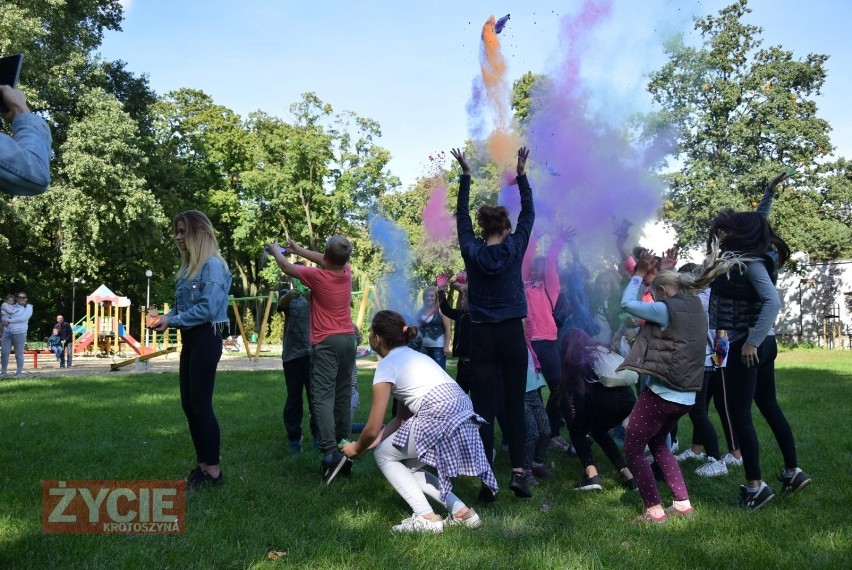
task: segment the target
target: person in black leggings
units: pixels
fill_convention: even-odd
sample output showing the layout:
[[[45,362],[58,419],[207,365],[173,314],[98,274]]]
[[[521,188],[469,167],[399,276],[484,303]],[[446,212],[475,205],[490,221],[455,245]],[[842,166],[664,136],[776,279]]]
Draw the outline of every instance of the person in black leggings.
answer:
[[[482,237],[475,236],[469,210],[470,168],[462,151],[458,149],[451,150],[462,170],[456,211],[458,238],[468,277],[468,304],[471,317],[471,335],[470,358],[474,376],[471,392],[474,410],[488,422],[480,429],[486,456],[493,461],[494,430],[493,425],[496,412],[495,383],[503,384],[508,446],[512,472],[509,487],[517,497],[528,498],[532,496],[523,471],[523,458],[526,435],[524,402],[526,388],[527,352],[523,322],[527,314],[527,304],[521,272],[523,257],[528,246],[535,218],[531,188],[525,174],[525,167],[529,152],[525,147],[518,150],[517,183],[520,191],[521,209],[516,228],[513,233],[507,209],[502,206],[483,205],[476,214]],[[494,501],[494,495],[487,486],[481,486],[480,500],[487,502]]]
[[[560,402],[567,401],[570,419],[569,432],[571,441],[584,468],[584,477],[575,485],[574,490],[587,491],[602,490],[602,483],[593,458],[588,434],[597,442],[614,467],[620,472],[625,485],[630,489],[635,489],[636,485],[625,459],[608,431],[621,424],[632,410],[636,400],[632,389],[626,386],[609,388],[597,381],[593,370],[599,351],[610,351],[607,347],[594,341],[581,329],[570,329],[562,339],[563,374],[557,389],[557,397]]]
[[[752,421],[752,401],[756,404],[772,430],[785,462],[780,475],[783,492],[793,493],[809,485],[812,479],[798,467],[796,446],[791,428],[776,399],[774,369],[777,347],[772,327],[781,305],[775,285],[779,269],[789,257],[789,247],[772,229],[767,219],[776,185],[788,177],[784,172],[771,181],[756,212],[736,212],[731,209],[723,210],[712,222],[709,239],[720,239],[722,250],[754,258],[746,263],[746,272],[733,270],[728,277],[722,276],[712,284],[709,310],[711,328],[728,331],[730,350],[723,378],[728,395],[730,418],[741,448],[747,483],[741,486],[741,505],[750,509],[759,509],[774,497],[773,491],[761,478],[759,442]]]
[[[228,298],[232,277],[227,265],[219,252],[218,245],[211,222],[203,212],[191,210],[175,216],[172,225],[175,242],[181,256],[181,264],[178,270],[174,307],[167,315],[150,315],[148,325],[161,333],[170,327],[180,328],[182,342],[179,369],[181,404],[187,420],[196,455],[196,466],[185,479],[188,488],[222,484],[223,478],[220,469],[220,427],[213,408],[213,396],[216,372],[223,348],[221,329],[227,321]]]

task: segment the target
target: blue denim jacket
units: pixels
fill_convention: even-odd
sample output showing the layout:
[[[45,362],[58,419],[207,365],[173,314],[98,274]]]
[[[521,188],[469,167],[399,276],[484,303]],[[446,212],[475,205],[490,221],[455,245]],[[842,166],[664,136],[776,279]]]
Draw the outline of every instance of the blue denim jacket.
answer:
[[[46,122],[40,117],[31,113],[23,113],[15,116],[12,123],[14,138],[0,133],[0,191],[8,194],[29,196],[40,194],[46,191],[50,182],[51,132]]]
[[[216,257],[210,257],[204,264],[198,274],[193,279],[179,278],[176,285],[175,300],[175,306],[167,315],[171,327],[188,328],[207,323],[220,323],[229,321],[227,314],[229,294],[232,281],[232,275],[222,260]]]

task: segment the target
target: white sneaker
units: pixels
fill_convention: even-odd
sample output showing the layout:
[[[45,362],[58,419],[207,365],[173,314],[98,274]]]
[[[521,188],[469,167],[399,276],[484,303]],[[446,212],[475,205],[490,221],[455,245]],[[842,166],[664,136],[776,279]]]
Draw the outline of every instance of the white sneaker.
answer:
[[[444,526],[464,526],[470,529],[477,529],[482,527],[483,525],[482,521],[477,513],[473,509],[469,509],[465,518],[459,518],[452,514],[448,515],[444,521]]]
[[[422,533],[426,532],[439,533],[443,532],[444,524],[444,520],[432,521],[420,515],[415,515],[405,519],[398,525],[394,525],[391,530],[395,532]]]
[[[676,439],[672,442],[670,451],[675,454],[679,449],[679,441]]]
[[[709,457],[707,462],[696,469],[695,471],[699,476],[708,477],[715,477],[728,474],[728,470],[724,460],[717,460],[713,457]]]
[[[740,466],[743,464],[743,460],[734,456],[730,453],[725,454],[722,459],[727,466]]]
[[[706,457],[705,453],[694,453],[690,447],[683,452],[676,456],[676,461],[681,462],[692,459],[700,460],[704,460]]]

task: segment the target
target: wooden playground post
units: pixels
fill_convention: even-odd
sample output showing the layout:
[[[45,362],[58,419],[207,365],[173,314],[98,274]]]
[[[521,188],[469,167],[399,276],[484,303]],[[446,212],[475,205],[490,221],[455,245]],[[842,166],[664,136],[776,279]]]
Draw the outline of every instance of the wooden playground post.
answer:
[[[274,291],[270,291],[267,302],[262,322],[261,323],[260,332],[258,340],[256,347],[254,360],[257,362],[262,344],[265,336],[266,326],[270,313],[274,295],[275,295]]]
[[[251,357],[250,349],[248,343],[244,327],[237,303],[235,297],[230,296],[232,307],[235,315],[235,319],[243,342],[247,357]]]
[[[371,285],[366,285],[363,290],[360,302],[358,314],[356,320],[356,324],[358,329],[360,330],[362,326],[366,313],[368,301],[369,294],[372,287]]]
[[[120,314],[120,307],[117,306],[117,303],[112,303],[111,309],[112,317],[112,321],[111,325],[113,334],[113,354],[118,354],[120,350],[119,344],[120,342],[118,331],[118,326]]]

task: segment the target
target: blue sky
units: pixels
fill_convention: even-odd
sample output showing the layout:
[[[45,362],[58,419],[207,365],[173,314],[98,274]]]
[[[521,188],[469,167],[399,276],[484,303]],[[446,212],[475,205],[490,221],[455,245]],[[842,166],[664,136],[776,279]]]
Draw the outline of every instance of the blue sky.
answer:
[[[429,154],[461,145],[468,136],[467,104],[473,78],[479,74],[479,39],[481,24],[490,16],[513,15],[501,37],[510,82],[525,72],[553,73],[560,61],[560,17],[577,10],[581,1],[531,0],[524,2],[471,2],[436,0],[427,2],[375,1],[355,2],[260,0],[123,0],[126,9],[122,32],[107,32],[101,50],[104,58],[125,60],[134,73],[147,73],[152,87],[160,94],[183,87],[199,88],[243,116],[256,109],[288,119],[288,107],[305,91],[314,91],[337,111],[349,110],[378,121],[384,134],[379,143],[393,153],[390,169],[407,186],[425,172]],[[663,63],[660,47],[663,37],[677,30],[691,33],[691,16],[715,13],[730,2],[686,0],[615,0],[612,19],[590,39],[589,57],[584,63],[584,76],[599,105],[616,113],[648,108],[642,77]],[[852,36],[846,28],[852,11],[848,0],[751,0],[748,22],[763,27],[764,45],[782,45],[800,59],[811,53],[829,54],[828,77],[818,102],[820,116],[831,123],[837,154],[852,159],[852,125],[845,100],[852,91]]]

